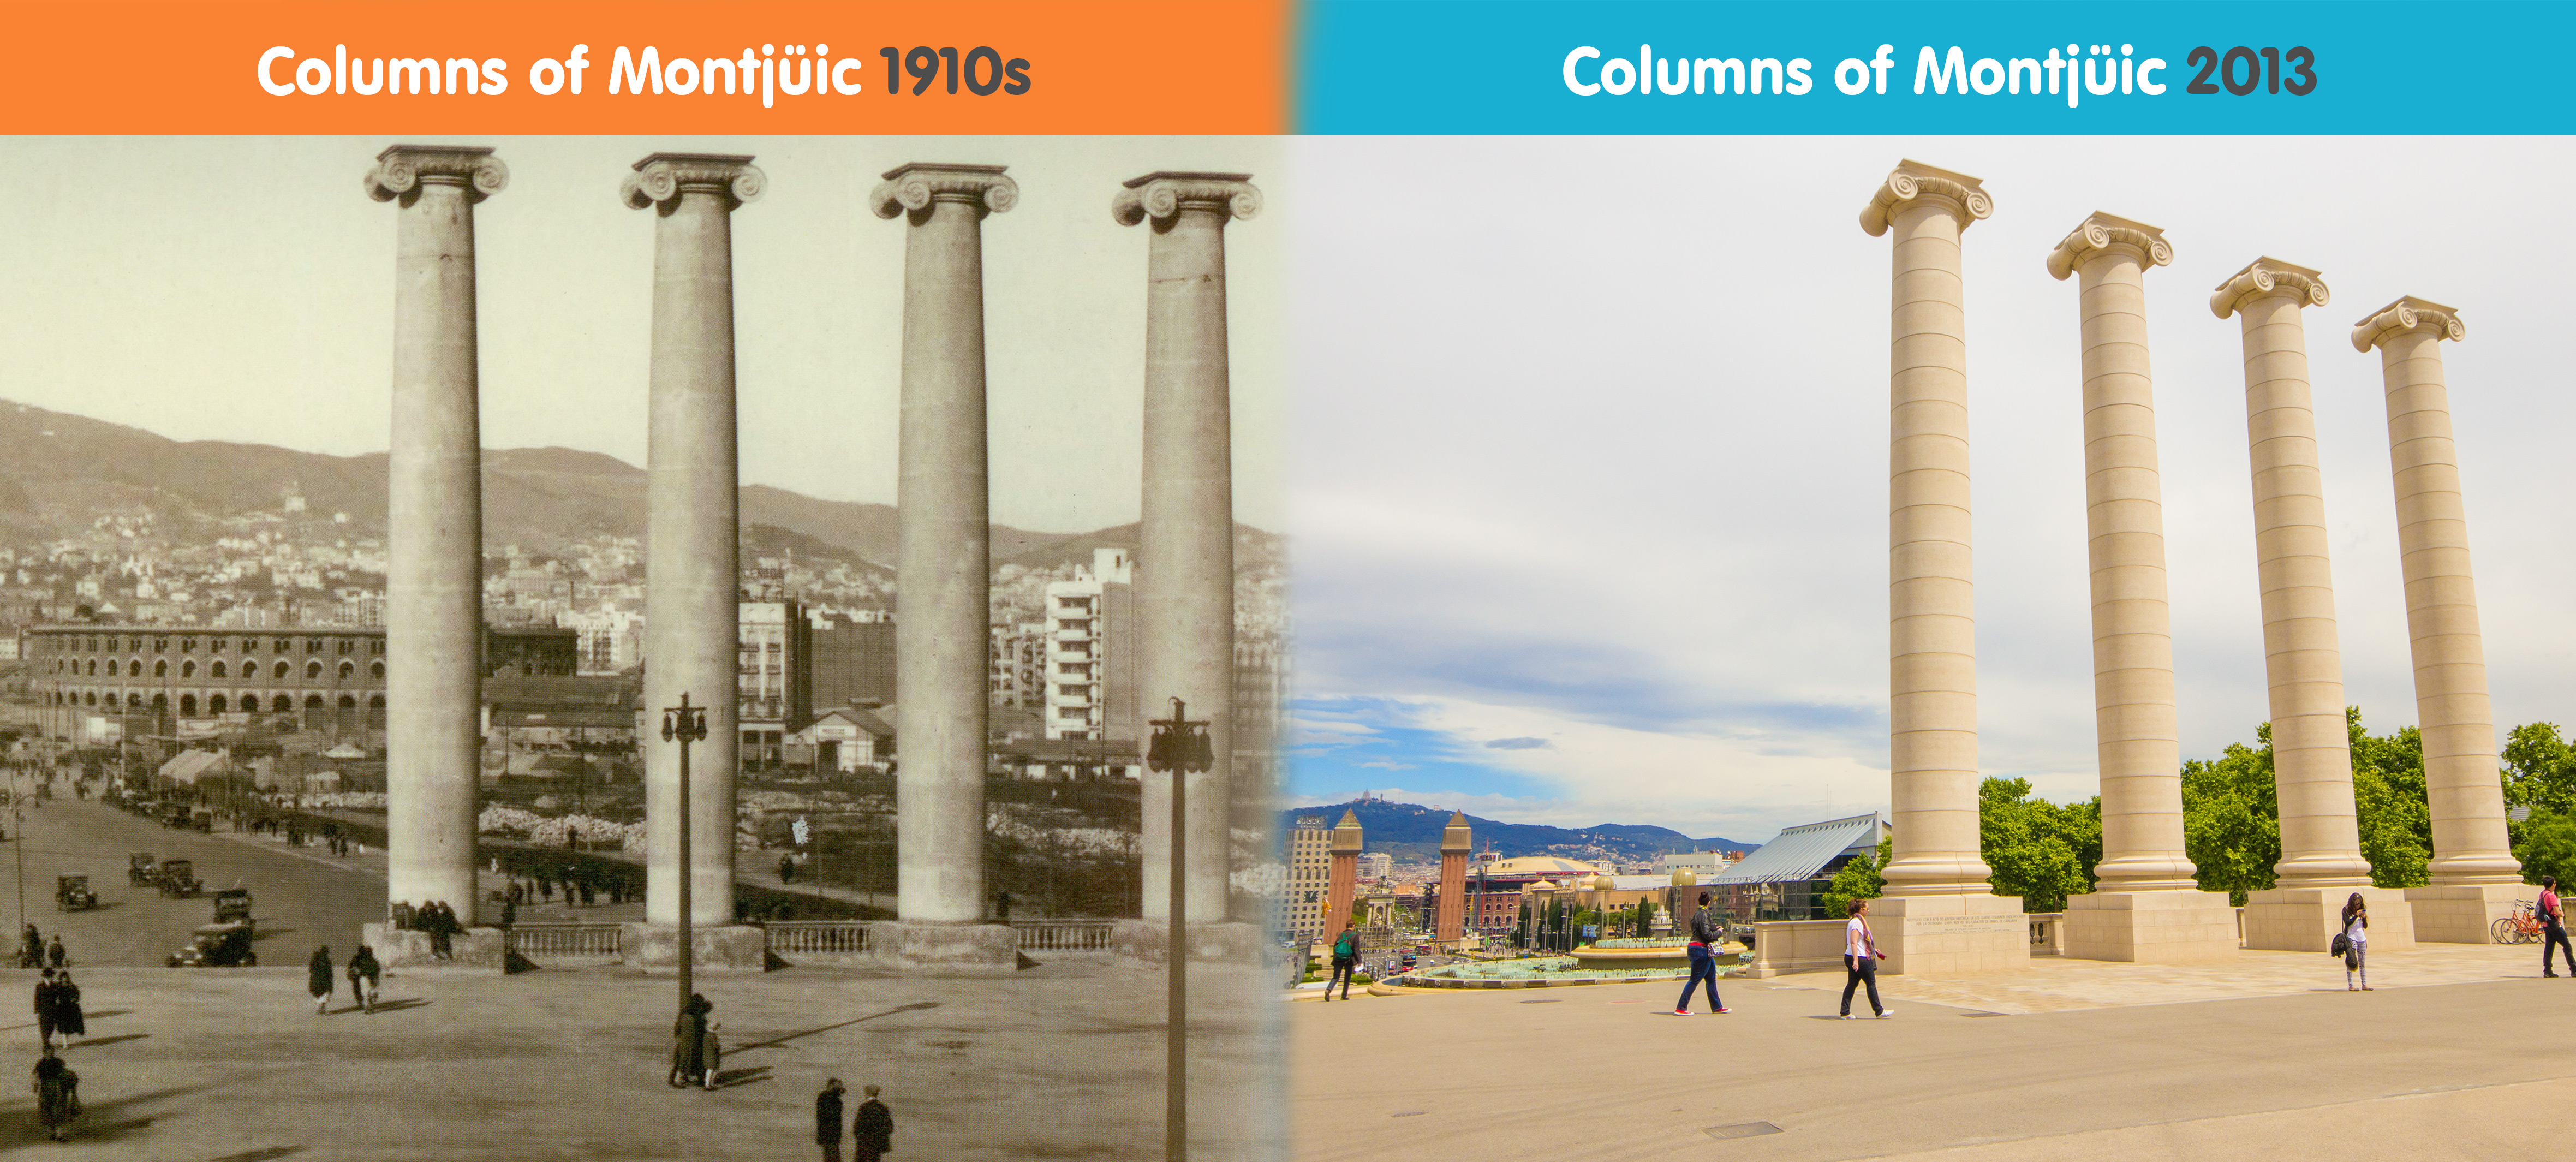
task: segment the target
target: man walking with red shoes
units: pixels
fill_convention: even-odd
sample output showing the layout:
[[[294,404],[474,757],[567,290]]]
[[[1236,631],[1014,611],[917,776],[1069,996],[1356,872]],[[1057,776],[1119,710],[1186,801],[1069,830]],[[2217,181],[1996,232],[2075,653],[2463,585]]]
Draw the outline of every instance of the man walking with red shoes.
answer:
[[[1688,950],[1691,972],[1674,1014],[1678,1016],[1691,1015],[1690,1004],[1694,990],[1704,982],[1713,1014],[1730,1013],[1719,998],[1715,949],[1723,941],[1723,928],[1708,909],[1712,894],[1703,890],[1698,897],[1699,906],[1689,921],[1690,939]]]

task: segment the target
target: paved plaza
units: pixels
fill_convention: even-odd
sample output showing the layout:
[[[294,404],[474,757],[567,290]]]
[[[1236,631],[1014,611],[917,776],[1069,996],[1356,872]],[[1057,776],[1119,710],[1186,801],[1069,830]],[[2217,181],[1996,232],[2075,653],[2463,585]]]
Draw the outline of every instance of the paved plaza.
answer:
[[[1318,1161],[1439,1155],[1500,1159],[1861,1159],[2280,1158],[2322,1151],[2342,1159],[2484,1159],[2553,1149],[2576,1125],[2576,1044],[2576,979],[2540,980],[2537,947],[2428,946],[2374,957],[2372,993],[2346,993],[2340,962],[2315,954],[2246,952],[2235,965],[2196,968],[2037,958],[2027,970],[1982,975],[1885,977],[1891,1019],[1836,1020],[1840,973],[1724,982],[1730,1015],[1671,1016],[1677,985],[1665,983],[1519,990],[1409,991],[1342,1004],[1290,1003],[1291,1117],[1301,1129],[1294,1157]],[[1365,1065],[1387,1046],[1438,1046],[1437,1056],[1398,1086]]]
[[[86,1110],[69,1145],[44,1144],[22,1082],[0,1087],[0,1152],[43,1149],[62,1159],[162,1160],[797,1159],[814,1157],[812,1099],[826,1077],[882,1086],[897,1123],[895,1159],[1131,1158],[1161,1149],[1165,1050],[1159,971],[1068,959],[999,979],[930,979],[877,972],[800,967],[754,976],[701,977],[727,1052],[718,1090],[675,1090],[666,1084],[674,981],[619,971],[536,971],[507,977],[403,974],[387,979],[382,1012],[352,1012],[344,990],[329,1016],[315,1017],[300,966],[246,970],[95,969],[82,972],[90,1036],[64,1054],[79,1074]],[[1205,1157],[1229,1157],[1248,1140],[1279,1140],[1262,1102],[1276,1084],[1254,1086],[1276,1044],[1259,1028],[1276,1006],[1209,1003],[1193,1058],[1195,1138]],[[35,1060],[35,1031],[19,1015],[0,1034],[25,1063]],[[1220,1003],[1230,985],[1202,969],[1200,998]]]

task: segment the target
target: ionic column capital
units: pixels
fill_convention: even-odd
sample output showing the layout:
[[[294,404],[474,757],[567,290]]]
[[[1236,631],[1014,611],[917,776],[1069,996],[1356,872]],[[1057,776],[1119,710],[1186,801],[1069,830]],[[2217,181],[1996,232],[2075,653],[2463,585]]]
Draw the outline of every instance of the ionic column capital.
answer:
[[[1263,195],[1249,182],[1250,174],[1177,171],[1159,171],[1126,181],[1111,203],[1112,218],[1122,225],[1135,225],[1149,218],[1160,223],[1177,217],[1186,208],[1212,210],[1231,218],[1250,219],[1259,213]]]
[[[2318,271],[2266,256],[2257,259],[2219,284],[2209,303],[2218,319],[2226,319],[2251,300],[2268,296],[2283,295],[2298,299],[2298,306],[2325,305],[2330,301],[2330,293]]]
[[[687,192],[715,193],[724,199],[728,211],[756,199],[765,191],[766,173],[751,164],[751,155],[653,153],[634,163],[632,173],[621,182],[621,200],[631,208],[671,207]]]
[[[363,188],[374,201],[393,201],[425,185],[448,185],[464,187],[469,201],[478,202],[504,189],[508,181],[508,169],[491,147],[396,144],[382,151],[363,179]]]
[[[1016,205],[1019,190],[1014,180],[1004,176],[1005,166],[933,163],[908,163],[881,174],[884,181],[873,190],[868,199],[875,215],[889,220],[908,211],[921,211],[938,201],[973,205],[977,218],[989,213],[1006,212]]]
[[[1962,229],[1980,219],[1990,217],[1993,209],[1990,196],[1983,190],[1981,179],[1910,160],[1901,160],[1860,214],[1861,228],[1873,238],[1885,234],[1899,205],[1916,201],[1949,211]]]
[[[2097,211],[2090,215],[2052,250],[2047,259],[2047,269],[2054,279],[2065,280],[2091,260],[2106,255],[2124,255],[2134,258],[2142,269],[2170,264],[2173,255],[2160,228]]]
[[[2351,336],[2355,350],[2365,353],[2397,336],[2417,333],[2430,334],[2435,339],[2464,340],[2465,328],[2454,308],[2409,296],[2405,296],[2358,322]]]

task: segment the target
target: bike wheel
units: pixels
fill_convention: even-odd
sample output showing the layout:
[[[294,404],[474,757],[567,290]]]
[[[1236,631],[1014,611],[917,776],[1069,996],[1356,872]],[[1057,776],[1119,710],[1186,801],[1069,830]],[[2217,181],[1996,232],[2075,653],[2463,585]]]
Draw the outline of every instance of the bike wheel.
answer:
[[[2508,918],[2500,918],[2493,922],[2491,930],[2494,944],[2512,944],[2520,942],[2519,933],[2512,919]]]

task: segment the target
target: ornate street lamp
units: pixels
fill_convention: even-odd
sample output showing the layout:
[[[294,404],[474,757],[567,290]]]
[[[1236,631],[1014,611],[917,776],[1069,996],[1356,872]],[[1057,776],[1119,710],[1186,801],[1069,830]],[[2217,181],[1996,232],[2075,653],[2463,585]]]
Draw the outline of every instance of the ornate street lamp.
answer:
[[[692,855],[691,851],[690,770],[690,746],[709,737],[705,707],[692,705],[685,691],[678,706],[665,708],[661,732],[662,740],[679,744],[678,783],[679,823],[678,866],[678,979],[680,1004],[685,1009],[693,993]]]
[[[1171,778],[1168,965],[1166,1162],[1182,1162],[1186,1157],[1186,965],[1187,955],[1185,881],[1187,839],[1185,805],[1185,776],[1213,770],[1212,744],[1207,731],[1209,720],[1187,720],[1183,699],[1173,697],[1171,718],[1148,723],[1153,728],[1146,759],[1148,769]]]

